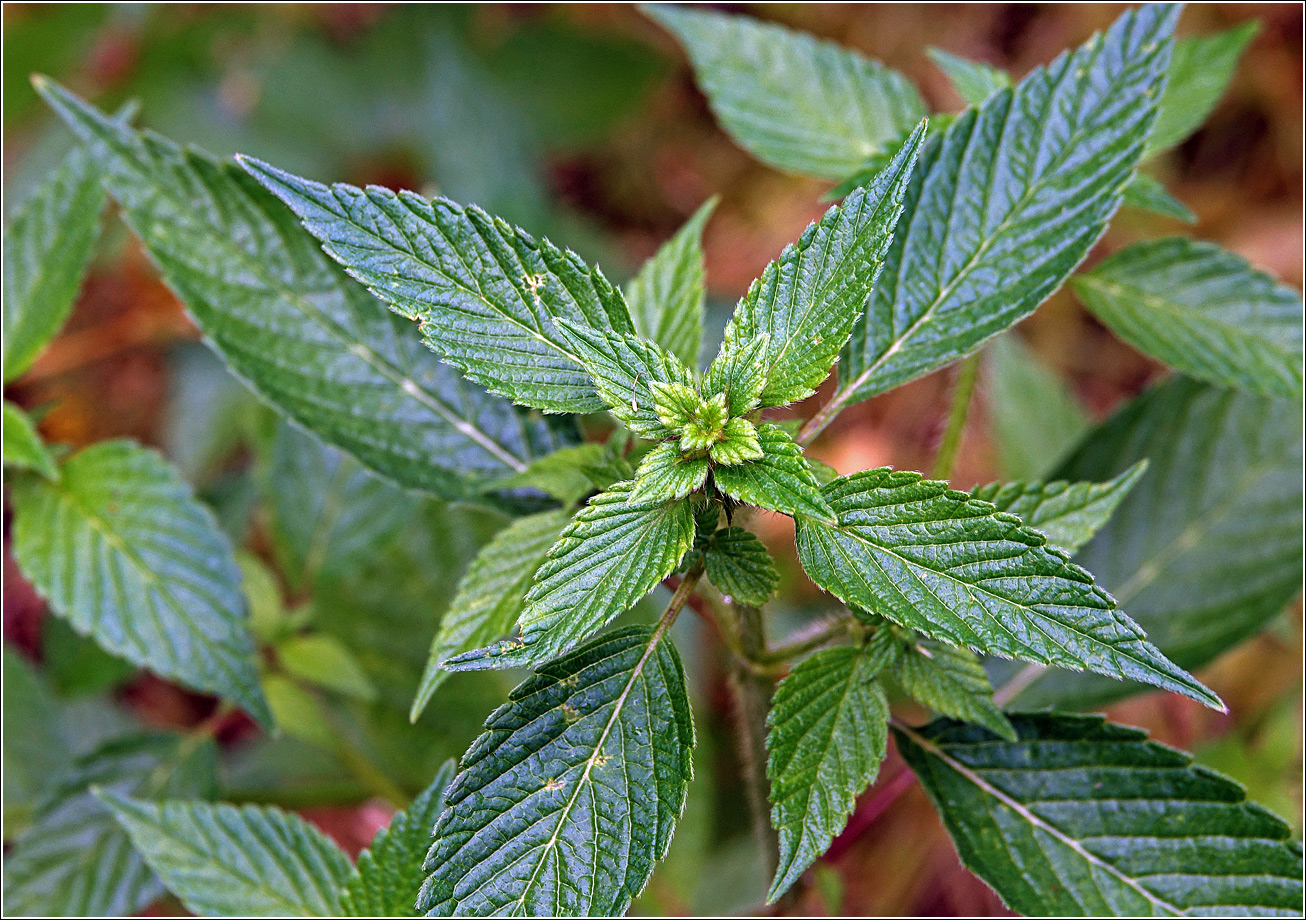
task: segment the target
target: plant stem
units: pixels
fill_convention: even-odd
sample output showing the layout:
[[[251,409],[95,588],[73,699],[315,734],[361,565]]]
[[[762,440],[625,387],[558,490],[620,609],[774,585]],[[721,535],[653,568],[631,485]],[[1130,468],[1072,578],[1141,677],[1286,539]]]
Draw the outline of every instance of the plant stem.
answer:
[[[947,423],[934,463],[932,478],[942,480],[950,478],[960,444],[979,370],[979,354],[974,354],[962,361],[955,383]]]
[[[732,604],[743,658],[732,658],[730,679],[735,702],[739,752],[754,828],[769,876],[774,875],[778,862],[778,836],[770,821],[769,798],[769,781],[767,776],[766,721],[774,688],[774,680],[759,675],[750,667],[751,659],[757,659],[765,653],[765,639],[760,611],[756,607]]]
[[[819,620],[795,632],[787,643],[764,651],[761,659],[763,663],[785,663],[794,658],[805,653],[819,648],[829,642],[847,633],[851,624],[844,618],[831,620],[827,619]]]

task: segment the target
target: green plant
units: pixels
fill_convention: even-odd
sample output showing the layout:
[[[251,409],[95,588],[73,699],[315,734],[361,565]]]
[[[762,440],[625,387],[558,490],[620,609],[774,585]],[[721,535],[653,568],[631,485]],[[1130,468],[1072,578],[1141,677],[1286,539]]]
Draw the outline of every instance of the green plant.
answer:
[[[1245,800],[1239,786],[1132,730],[1075,712],[1152,685],[1222,709],[1221,700],[1188,672],[1262,627],[1300,591],[1302,298],[1217,246],[1178,238],[1142,242],[1075,273],[1122,203],[1179,216],[1186,211],[1138,167],[1191,132],[1216,101],[1249,32],[1175,42],[1176,6],[1158,4],[1127,12],[1107,31],[1014,84],[1003,72],[939,53],[970,109],[934,118],[902,75],[836,46],[745,18],[667,6],[648,10],[685,44],[714,111],[738,143],[775,167],[839,181],[839,201],[772,262],[739,302],[714,357],[700,373],[705,205],[624,289],[573,254],[470,205],[377,188],[317,184],[255,159],[216,160],[104,114],[48,80],[36,86],[82,144],[16,216],[5,240],[5,380],[23,371],[66,316],[109,196],[214,349],[263,402],[318,440],[284,426],[257,434],[277,482],[279,574],[233,547],[216,519],[158,454],[115,440],[65,456],[6,402],[4,464],[12,469],[14,557],[57,614],[109,651],[334,753],[385,797],[410,798],[321,707],[320,692],[369,702],[388,693],[326,621],[337,558],[412,521],[411,492],[491,508],[513,520],[477,549],[441,622],[411,707],[412,720],[471,671],[532,668],[456,765],[445,766],[355,864],[303,819],[273,806],[216,804],[209,734],[116,738],[91,751],[71,752],[40,714],[40,687],[20,662],[6,662],[6,715],[25,709],[33,748],[56,764],[7,860],[6,899],[16,912],[131,912],[166,888],[197,914],[622,914],[667,852],[690,785],[696,728],[673,626],[688,604],[710,621],[731,656],[744,762],[775,871],[768,900],[782,900],[827,849],[878,772],[890,734],[940,811],[964,861],[1018,911],[1039,914],[1301,911],[1301,850],[1282,821]],[[985,342],[1025,318],[1065,282],[1124,340],[1179,370],[1090,433],[1069,399],[1041,401],[1070,449],[1055,467],[962,493],[947,483]],[[883,468],[840,476],[803,453],[844,407],[961,361],[948,428],[932,476]],[[764,610],[781,577],[748,523],[758,510],[792,517],[802,569],[842,607],[781,643],[767,640]],[[812,397],[834,367],[838,385],[810,419],[797,425],[772,412]],[[606,629],[663,584],[671,593],[660,615]],[[1008,375],[1040,373],[1010,340],[991,354]],[[922,728],[890,713],[896,700],[912,699],[942,717]],[[352,516],[298,529],[296,511],[329,503]],[[320,587],[307,608],[286,605],[277,581]],[[92,844],[68,854],[70,826]],[[1005,712],[1010,703],[1064,711]]]

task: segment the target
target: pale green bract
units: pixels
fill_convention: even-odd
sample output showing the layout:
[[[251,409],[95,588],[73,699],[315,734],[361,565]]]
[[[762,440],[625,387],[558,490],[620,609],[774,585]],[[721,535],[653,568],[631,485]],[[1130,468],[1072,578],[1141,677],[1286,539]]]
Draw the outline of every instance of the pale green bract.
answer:
[[[271,404],[325,441],[351,453],[367,466],[404,485],[453,499],[478,495],[485,481],[524,471],[530,460],[559,446],[551,429],[465,382],[416,341],[409,327],[338,271],[286,210],[238,169],[192,150],[185,151],[155,134],[131,131],[56,85],[43,81],[37,88],[95,156],[107,188],[167,282],[230,368]]]
[[[64,462],[58,482],[31,479],[14,488],[13,552],[22,571],[57,613],[111,652],[183,684],[230,699],[267,726],[272,720],[259,686],[239,571],[229,542],[209,510],[199,502],[160,456],[128,441],[106,441],[80,451]]]
[[[773,24],[749,18],[667,4],[642,6],[643,11],[677,36],[689,53],[696,76],[721,124],[742,147],[778,169],[836,180],[850,174],[887,143],[903,135],[927,113],[922,98],[909,81],[899,73],[852,50]]]
[[[1246,799],[1243,789],[1231,780],[1193,763],[1188,755],[1148,740],[1142,731],[1105,722],[1101,717],[1049,714],[1011,716],[1020,740],[1000,741],[985,729],[942,720],[920,729],[894,726],[898,748],[936,805],[965,865],[992,886],[1010,909],[1032,916],[1293,916],[1302,913],[1302,849],[1284,822]]]
[[[1156,3],[1128,11],[1106,32],[963,114],[921,154],[884,267],[862,320],[855,327],[839,366],[840,386],[830,410],[876,395],[965,356],[985,340],[1028,315],[1066,279],[1101,234],[1118,205],[1151,130],[1165,78],[1178,7]]]
[[[149,802],[104,790],[98,795],[132,839],[133,845],[166,886],[190,910],[199,915],[294,916],[327,917],[341,915],[341,889],[353,869],[346,855],[328,838],[297,815],[272,807],[243,806],[180,800]]]
[[[837,518],[835,525],[803,517],[796,519],[799,558],[812,581],[855,609],[870,611],[945,642],[997,655],[1147,682],[1189,696],[1222,711],[1219,699],[1194,678],[1165,658],[1087,573],[1014,516],[917,474],[884,468],[838,478],[822,489]]]
[[[601,916],[622,914],[646,884],[656,862],[665,855],[675,823],[684,807],[695,733],[679,657],[660,629],[633,627],[608,634],[539,669],[486,721],[486,730],[461,759],[459,772],[449,789],[426,865],[429,874],[416,907],[429,915]]]
[[[430,655],[411,709],[410,718],[415,721],[438,688],[450,674],[442,665],[453,657],[479,648],[512,631],[524,604],[524,598],[538,569],[571,517],[564,511],[550,511],[521,518],[502,530],[480,550],[460,582],[457,594],[440,620],[440,627],[432,641]]]
[[[1072,279],[1071,284],[1085,305],[1120,337],[1142,351],[1190,375],[1222,386],[1275,396],[1301,396],[1303,391],[1303,307],[1301,294],[1252,267],[1246,260],[1211,243],[1177,237],[1134,244]]]
[[[427,345],[472,380],[519,404],[554,412],[588,413],[603,407],[577,355],[559,333],[553,321],[564,318],[600,331],[633,332],[634,326],[621,292],[573,253],[533,237],[478,208],[373,186],[363,189],[340,183],[330,186],[297,177],[253,158],[240,158],[240,164],[291,208],[328,254],[402,316],[418,322]]]
[[[771,781],[772,821],[779,833],[780,863],[768,894],[768,904],[782,895],[827,848],[846,823],[858,795],[874,781],[886,751],[889,708],[884,692],[876,680],[875,658],[860,648],[845,647],[820,650],[803,661],[779,683],[767,722],[768,777]]]

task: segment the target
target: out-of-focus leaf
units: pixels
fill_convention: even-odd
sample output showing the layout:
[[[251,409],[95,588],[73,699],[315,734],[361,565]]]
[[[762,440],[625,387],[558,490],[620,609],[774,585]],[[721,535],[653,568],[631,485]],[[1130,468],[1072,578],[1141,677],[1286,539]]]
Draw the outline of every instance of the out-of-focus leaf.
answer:
[[[1261,24],[1254,20],[1213,35],[1181,39],[1176,42],[1165,91],[1162,97],[1158,117],[1149,139],[1146,157],[1175,146],[1204,122],[1226,89],[1243,50],[1259,30]]]
[[[57,480],[59,473],[52,454],[41,438],[29,416],[11,402],[3,401],[3,465],[10,468],[34,470],[48,479]]]
[[[702,239],[703,229],[716,206],[717,198],[706,201],[677,232],[655,253],[623,288],[637,333],[665,348],[690,367],[696,366],[701,344],[705,290]]]

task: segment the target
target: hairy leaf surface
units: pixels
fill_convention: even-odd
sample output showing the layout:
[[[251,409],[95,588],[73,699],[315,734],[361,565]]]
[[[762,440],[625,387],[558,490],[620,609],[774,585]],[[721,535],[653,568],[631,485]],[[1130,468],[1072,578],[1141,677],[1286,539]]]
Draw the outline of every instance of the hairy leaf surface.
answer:
[[[359,854],[355,868],[344,884],[341,894],[342,911],[346,916],[365,917],[410,917],[414,915],[414,905],[425,877],[424,864],[426,854],[431,844],[433,829],[445,805],[445,794],[454,776],[455,764],[451,759],[442,767],[431,784],[408,807],[393,818],[389,826],[379,831],[369,847]]]
[[[449,670],[497,668],[535,664],[563,653],[639,601],[672,572],[693,543],[694,526],[691,502],[637,504],[631,500],[634,484],[625,481],[591,499],[564,530],[537,571],[520,618],[521,638],[457,656],[444,663]]]
[[[631,500],[636,503],[655,503],[681,499],[703,486],[709,473],[709,461],[705,458],[685,458],[675,444],[665,443],[655,447],[642,459],[636,474],[635,485]]]
[[[1011,909],[1032,916],[1285,916],[1302,913],[1302,850],[1286,823],[1246,799],[1244,790],[1230,779],[1192,763],[1189,755],[1147,740],[1144,732],[1106,722],[1101,717],[1047,714],[1012,716],[1020,741],[1000,741],[984,729],[941,720],[919,730],[894,726],[897,745],[936,805],[964,863],[991,886]]]
[[[645,12],[674,34],[688,51],[697,79],[722,126],[743,147],[768,164],[782,170],[836,180],[849,175],[886,144],[905,133],[926,114],[925,104],[912,84],[899,73],[852,50],[775,24],[744,17],[667,4],[643,6]]]
[[[1101,483],[1064,481],[997,483],[977,487],[970,492],[973,497],[992,503],[998,510],[1016,515],[1027,526],[1042,533],[1051,543],[1071,555],[1091,538],[1110,518],[1115,509],[1142,476],[1147,466],[1146,460],[1140,460],[1113,479]]]
[[[857,798],[875,779],[886,750],[889,707],[882,688],[876,679],[875,660],[861,648],[842,647],[820,650],[804,660],[779,683],[767,721],[768,777],[771,783],[772,821],[779,833],[780,862],[767,898],[769,903],[781,896],[826,849],[845,825]]]
[[[271,404],[326,441],[356,456],[365,465],[403,484],[450,498],[474,496],[485,479],[503,477],[525,469],[529,460],[558,446],[548,426],[514,411],[509,404],[465,383],[418,343],[410,328],[337,270],[285,209],[240,170],[194,151],[185,151],[155,134],[130,131],[56,85],[42,84],[44,97],[89,148],[105,174],[105,184],[168,283],[207,338],[238,375]]]
[[[522,518],[502,530],[482,548],[459,583],[458,592],[443,616],[431,646],[430,655],[410,713],[414,720],[420,715],[434,693],[450,674],[442,665],[453,657],[480,648],[510,632],[516,623],[534,576],[571,518],[565,511],[550,511]]]
[[[762,458],[734,466],[718,466],[714,471],[715,484],[724,492],[741,502],[792,516],[805,515],[820,520],[834,521],[834,517],[821,493],[821,488],[796,443],[778,426],[762,423],[758,428],[758,436],[763,452]]]
[[[1120,337],[1142,351],[1194,377],[1227,387],[1278,396],[1301,396],[1303,389],[1303,307],[1301,294],[1257,270],[1241,257],[1209,243],[1177,237],[1135,244],[1115,254],[1070,282],[1085,305]]]
[[[779,580],[779,574],[767,549],[753,533],[741,527],[732,526],[713,531],[703,551],[707,577],[722,593],[744,604],[759,606],[766,602],[774,593]]]
[[[873,612],[948,643],[1007,657],[1145,681],[1222,709],[1219,699],[1191,676],[1166,659],[1086,572],[1017,518],[920,475],[883,468],[838,478],[822,489],[839,522],[833,525],[808,518],[796,519],[799,559],[814,582],[854,608]]]
[[[1091,569],[1165,654],[1185,668],[1196,669],[1261,629],[1302,589],[1302,403],[1236,393],[1177,377],[1152,388],[1108,420],[1055,472],[1058,477],[1093,480],[1117,475],[1145,457],[1150,466],[1107,523],[1083,549],[1076,560]],[[1135,685],[1055,671],[1041,675],[1034,668],[1019,677],[1022,684],[1039,677],[1019,701],[1025,705],[1096,706],[1140,689]]]
[[[926,132],[924,124],[917,127],[884,170],[866,185],[852,191],[841,203],[833,206],[765,269],[740,301],[725,333],[727,341],[745,342],[762,333],[768,337],[761,360],[767,376],[759,398],[762,406],[784,406],[811,395],[827,376],[862,312],[880,271],[902,209],[903,197]]]
[[[14,490],[13,552],[21,570],[58,614],[113,653],[190,687],[229,698],[266,725],[272,721],[259,687],[239,571],[230,544],[213,517],[161,457],[128,441],[107,441],[82,450],[65,461],[59,482],[29,481]]]
[[[330,186],[300,178],[254,159],[241,158],[240,162],[255,178],[287,204],[335,260],[402,316],[418,322],[427,345],[472,380],[519,404],[555,412],[591,412],[603,407],[574,351],[558,332],[553,320],[566,319],[599,330],[634,332],[629,312],[620,291],[573,253],[533,237],[472,205],[465,207],[443,198],[431,200],[407,191],[397,193],[375,186],[362,189],[341,183]]]
[[[840,388],[834,399],[838,406],[868,398],[961,358],[986,339],[1028,315],[1065,280],[1103,232],[1140,157],[1153,123],[1170,55],[1172,29],[1179,10],[1175,5],[1155,4],[1126,12],[1109,30],[966,113],[922,153],[907,194],[904,213],[864,318],[855,327],[840,364]]]
[[[591,916],[622,914],[647,882],[655,863],[665,854],[687,793],[694,733],[682,666],[672,643],[663,640],[663,632],[634,627],[610,633],[541,668],[512,693],[508,702],[487,720],[485,733],[467,751],[449,791],[426,864],[429,875],[416,906],[429,915],[478,916],[490,915]]]
[[[705,202],[676,233],[643,265],[638,273],[623,288],[636,333],[664,348],[692,367],[697,365],[701,345],[705,291],[705,274],[702,238],[704,227],[716,207],[717,198]]]
[[[166,886],[190,910],[199,915],[330,916],[341,914],[340,890],[352,870],[348,857],[328,838],[297,815],[273,807],[243,806],[182,800],[151,802],[104,790],[98,794],[130,836],[133,844]]]
[[[911,698],[942,715],[983,726],[998,736],[1015,740],[1015,732],[1007,718],[993,700],[993,689],[982,665],[971,651],[926,638],[907,644],[889,672],[892,682]]]
[[[62,326],[68,316],[99,235],[105,200],[99,173],[90,155],[76,147],[16,211],[3,236],[3,376],[6,383],[23,374]]]

